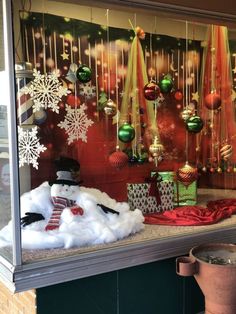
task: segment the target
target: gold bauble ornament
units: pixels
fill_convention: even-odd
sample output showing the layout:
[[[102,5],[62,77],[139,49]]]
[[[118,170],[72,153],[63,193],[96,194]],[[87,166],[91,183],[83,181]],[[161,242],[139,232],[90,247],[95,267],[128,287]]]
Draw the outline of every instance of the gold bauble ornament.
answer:
[[[149,150],[149,151],[154,159],[155,165],[157,166],[158,161],[161,161],[162,159],[161,157],[164,150],[164,148],[160,141],[159,137],[155,135],[153,143],[150,145]]]
[[[217,171],[218,173],[222,173],[222,169],[219,167],[218,166]]]
[[[220,154],[222,159],[226,160],[225,161],[229,160],[232,155],[233,151],[233,149],[232,145],[226,144],[220,149]]]
[[[114,100],[108,99],[104,108],[104,110],[105,114],[109,116],[114,115],[115,115],[117,111],[117,108],[116,104],[112,101]]]
[[[179,181],[184,185],[187,187],[196,180],[197,180],[198,176],[198,173],[197,168],[190,166],[187,161],[183,167],[178,169],[176,174],[178,181]]]
[[[185,109],[181,112],[181,116],[184,121],[187,121],[190,117],[191,115],[192,117],[192,110],[187,108]]]

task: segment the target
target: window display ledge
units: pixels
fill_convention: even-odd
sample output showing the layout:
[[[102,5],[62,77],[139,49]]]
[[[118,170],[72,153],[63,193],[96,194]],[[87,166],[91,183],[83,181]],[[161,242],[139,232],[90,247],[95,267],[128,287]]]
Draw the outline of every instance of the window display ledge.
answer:
[[[101,249],[83,253],[78,249],[74,251],[77,255],[50,258],[46,260],[35,261],[13,269],[4,261],[0,261],[0,268],[1,278],[5,284],[12,292],[17,292],[47,286],[90,276],[116,270],[143,264],[178,256],[187,253],[193,246],[208,242],[225,242],[232,243],[236,242],[236,215],[217,224],[209,226],[193,227],[194,232],[190,233],[191,227],[187,227],[188,233],[183,233],[184,227],[178,227],[179,233],[172,237],[163,235],[159,238],[132,243],[132,239],[128,244],[122,246],[119,240],[117,244],[106,245]],[[146,225],[145,232],[151,232],[147,229],[153,228],[171,230],[177,227],[163,226],[152,226]],[[32,255],[35,252],[31,251]]]

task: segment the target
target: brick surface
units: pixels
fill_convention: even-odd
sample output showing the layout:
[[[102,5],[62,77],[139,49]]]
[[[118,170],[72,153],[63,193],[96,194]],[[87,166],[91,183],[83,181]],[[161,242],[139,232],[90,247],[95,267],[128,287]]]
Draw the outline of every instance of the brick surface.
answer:
[[[37,313],[36,308],[36,294],[35,290],[31,290],[24,292],[17,293],[13,294],[6,288],[4,284],[0,282],[0,314],[35,314]]]

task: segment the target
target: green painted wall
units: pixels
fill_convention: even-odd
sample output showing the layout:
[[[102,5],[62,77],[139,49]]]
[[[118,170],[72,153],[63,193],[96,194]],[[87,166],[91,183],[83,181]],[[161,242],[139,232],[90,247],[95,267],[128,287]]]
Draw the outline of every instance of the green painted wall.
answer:
[[[204,300],[200,290],[192,277],[190,278],[183,278],[176,275],[175,270],[175,259],[168,259],[170,260],[161,261],[112,272],[43,288],[37,289],[37,314],[195,314],[204,309]]]

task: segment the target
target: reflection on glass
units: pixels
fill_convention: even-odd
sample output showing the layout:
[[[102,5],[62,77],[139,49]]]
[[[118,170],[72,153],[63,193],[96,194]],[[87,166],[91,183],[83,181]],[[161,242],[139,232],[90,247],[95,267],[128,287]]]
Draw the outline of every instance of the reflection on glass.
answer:
[[[113,230],[112,220],[121,223],[116,212],[109,222],[111,212],[101,211],[96,204],[108,205],[111,200],[100,193],[104,192],[117,201],[128,201],[132,211],[139,207],[144,214],[180,206],[205,205],[210,200],[232,197],[236,186],[236,138],[235,115],[236,47],[235,32],[231,29],[228,36],[226,27],[222,27],[171,19],[145,14],[88,7],[62,3],[52,7],[43,1],[32,2],[30,9],[21,6],[20,0],[14,2],[15,61],[19,142],[20,192],[23,205],[21,209],[25,225],[23,230],[32,229],[40,232],[36,242],[23,242],[23,259],[28,262],[32,257],[27,249],[41,249],[37,258],[51,258],[62,254],[60,250],[66,248],[63,254],[75,254],[85,251],[95,251],[108,245],[117,246],[159,237],[158,228],[147,226],[132,237],[96,235],[93,239],[96,227],[89,220],[80,212],[63,214],[63,209],[57,217],[53,217],[56,206],[54,197],[64,196],[63,188],[55,196],[53,187],[48,182],[56,182],[61,171],[77,172],[77,180],[82,182],[81,193],[87,192],[97,201],[93,204],[94,212],[99,212],[96,222],[103,230]],[[164,196],[157,207],[158,199],[149,194],[150,177],[155,178],[157,171],[161,177],[158,187]],[[7,146],[2,151],[1,179],[7,187]],[[66,243],[64,234],[51,243],[51,236],[71,229],[70,222],[79,230],[76,236],[73,232]],[[61,157],[72,158],[80,163],[80,171],[74,163],[66,168],[54,163]],[[3,147],[7,143],[6,120],[2,119],[0,129]],[[169,227],[162,237],[177,236],[179,229]],[[73,200],[83,207],[80,199],[71,199],[68,195],[65,208],[72,207]],[[82,229],[86,240],[74,241]],[[48,247],[58,249],[47,255],[43,250]],[[4,116],[4,100],[0,108],[1,117]],[[195,232],[190,227],[182,230],[187,233]],[[105,218],[105,227],[101,224],[100,217]],[[206,228],[219,228],[216,224]],[[63,226],[63,218],[68,219]],[[69,173],[69,180],[74,180]],[[89,209],[83,208],[84,213]]]

